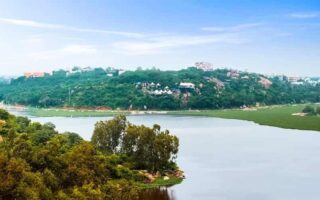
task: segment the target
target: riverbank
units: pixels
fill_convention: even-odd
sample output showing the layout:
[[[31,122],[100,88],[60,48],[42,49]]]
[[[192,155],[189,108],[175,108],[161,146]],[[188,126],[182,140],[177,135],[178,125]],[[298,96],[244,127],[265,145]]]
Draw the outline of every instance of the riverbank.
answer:
[[[222,118],[229,119],[236,119],[250,121],[254,122],[258,124],[290,129],[311,130],[320,131],[320,116],[307,116],[295,115],[296,113],[300,113],[306,105],[304,104],[298,104],[296,105],[282,105],[242,109],[207,110],[194,110],[172,111],[134,111],[112,110],[93,110],[56,108],[47,109],[24,107],[19,107],[20,111],[32,116],[39,117],[104,117],[113,116],[121,114],[128,115],[164,115],[187,116],[201,116]]]
[[[288,105],[274,106],[264,107],[252,109],[238,109],[216,110],[194,111],[176,111],[170,112],[171,115],[192,116],[202,116],[222,118],[229,119],[236,119],[250,121],[254,122],[261,125],[265,125],[283,128],[305,130],[309,130],[320,131],[320,116],[307,116],[293,115],[296,113],[300,113],[306,105],[304,104],[299,104],[297,105]]]
[[[150,183],[140,183],[139,186],[142,189],[153,189],[163,187],[168,187],[180,184],[183,180],[183,178],[172,176],[170,177],[167,178],[169,179],[165,179],[164,177],[157,178],[154,182]]]

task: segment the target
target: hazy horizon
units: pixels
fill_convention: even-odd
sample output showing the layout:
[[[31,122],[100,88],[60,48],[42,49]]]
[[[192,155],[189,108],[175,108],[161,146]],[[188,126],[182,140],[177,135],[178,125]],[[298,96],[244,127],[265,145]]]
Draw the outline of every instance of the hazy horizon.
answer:
[[[68,1],[38,0],[23,1],[13,0],[0,2],[0,55],[0,75],[12,75],[17,76],[26,71],[48,71],[70,68],[74,66],[111,67],[133,70],[140,66],[144,68],[155,67],[164,70],[176,70],[191,66],[196,62],[204,61],[212,63],[215,68],[230,68],[271,75],[275,74],[293,76],[320,76],[320,2],[316,0],[301,1],[297,0],[272,1],[228,0],[224,1],[214,0],[185,0],[135,1],[131,0],[117,1],[98,1],[72,0]]]

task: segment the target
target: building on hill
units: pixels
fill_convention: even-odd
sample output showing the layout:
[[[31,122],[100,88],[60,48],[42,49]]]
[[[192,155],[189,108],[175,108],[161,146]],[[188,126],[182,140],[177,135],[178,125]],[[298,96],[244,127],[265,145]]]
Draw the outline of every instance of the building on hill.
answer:
[[[231,78],[235,79],[239,78],[240,74],[239,71],[231,69],[231,70],[228,71],[227,76]]]
[[[216,78],[210,77],[205,77],[205,81],[206,80],[209,82],[211,82],[215,84],[215,87],[219,90],[225,89],[224,88],[225,86],[223,82],[220,80]]]
[[[46,73],[44,72],[25,72],[24,75],[24,77],[29,78],[35,78],[44,77]]]
[[[211,63],[205,62],[196,62],[195,65],[196,68],[199,69],[203,70],[204,71],[213,71],[213,65]]]
[[[124,69],[118,69],[118,75],[120,75],[126,72]]]
[[[288,77],[288,81],[291,82],[298,82],[302,80],[302,78],[300,77]]]
[[[89,72],[95,70],[89,66],[85,67],[80,70],[83,72]]]
[[[269,88],[272,84],[272,83],[269,79],[262,77],[260,77],[259,83],[265,88]]]
[[[186,82],[181,82],[179,86],[180,89],[194,89],[195,88],[195,84]]]

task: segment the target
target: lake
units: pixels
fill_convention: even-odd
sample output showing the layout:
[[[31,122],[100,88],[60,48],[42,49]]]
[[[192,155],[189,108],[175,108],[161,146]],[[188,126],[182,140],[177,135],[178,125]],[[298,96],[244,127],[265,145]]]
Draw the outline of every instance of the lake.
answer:
[[[151,115],[149,116],[128,116],[129,121],[138,124],[152,125],[155,123],[160,124],[163,129],[168,129],[180,138],[180,149],[178,157],[178,164],[185,172],[186,178],[182,184],[166,189],[151,191],[145,195],[144,199],[175,200],[274,200],[318,200],[320,196],[319,184],[320,180],[320,132],[293,130],[257,125],[251,122],[203,117],[184,117]],[[89,140],[92,134],[94,125],[97,121],[110,119],[109,117],[73,118],[52,117],[48,118],[30,118],[34,121],[54,123],[60,132],[69,131],[78,133],[84,138]]]

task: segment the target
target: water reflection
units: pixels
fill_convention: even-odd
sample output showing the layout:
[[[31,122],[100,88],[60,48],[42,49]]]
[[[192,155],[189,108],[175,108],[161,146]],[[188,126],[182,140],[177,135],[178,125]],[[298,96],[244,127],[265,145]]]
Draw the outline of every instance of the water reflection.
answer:
[[[174,193],[173,191],[167,188],[159,188],[157,189],[149,189],[142,192],[139,199],[142,200],[175,200]]]

